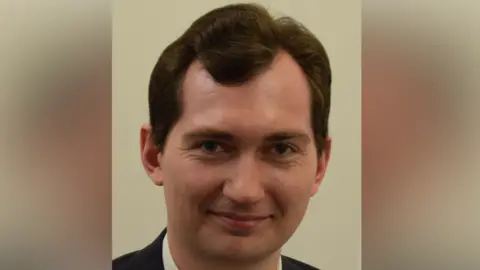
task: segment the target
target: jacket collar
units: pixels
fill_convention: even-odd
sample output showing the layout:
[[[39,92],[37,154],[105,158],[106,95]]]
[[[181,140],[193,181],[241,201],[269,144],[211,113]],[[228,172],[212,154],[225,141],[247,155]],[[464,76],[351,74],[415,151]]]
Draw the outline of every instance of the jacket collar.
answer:
[[[167,231],[165,228],[158,237],[149,245],[143,249],[137,252],[137,253],[131,264],[132,269],[139,270],[165,270],[163,254],[164,254],[163,246],[163,242],[166,236]],[[281,256],[281,265],[282,270],[298,270],[302,269],[292,262],[291,259],[285,256]]]

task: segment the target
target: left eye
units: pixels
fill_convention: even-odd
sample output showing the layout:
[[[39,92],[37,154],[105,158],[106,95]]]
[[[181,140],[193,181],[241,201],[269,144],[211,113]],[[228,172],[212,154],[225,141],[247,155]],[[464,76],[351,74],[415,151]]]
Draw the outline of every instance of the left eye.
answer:
[[[275,154],[282,156],[289,154],[291,151],[292,153],[294,149],[289,145],[285,143],[277,143],[272,146],[272,150],[274,153]]]
[[[203,141],[200,146],[202,149],[203,150],[209,153],[215,153],[221,151],[223,151],[223,149],[220,145],[220,144],[214,141]]]

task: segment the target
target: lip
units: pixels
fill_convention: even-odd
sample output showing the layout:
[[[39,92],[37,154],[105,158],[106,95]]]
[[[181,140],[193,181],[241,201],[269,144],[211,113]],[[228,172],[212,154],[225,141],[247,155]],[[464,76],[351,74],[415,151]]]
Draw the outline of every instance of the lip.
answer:
[[[242,214],[223,212],[210,212],[213,216],[219,220],[224,226],[231,230],[239,231],[250,231],[254,229],[266,221],[272,216],[268,215],[258,215]]]

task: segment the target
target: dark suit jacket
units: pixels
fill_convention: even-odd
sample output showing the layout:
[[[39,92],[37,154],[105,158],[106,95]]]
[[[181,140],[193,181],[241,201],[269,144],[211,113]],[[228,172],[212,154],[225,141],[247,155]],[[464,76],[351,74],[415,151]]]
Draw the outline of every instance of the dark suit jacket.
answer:
[[[163,240],[166,234],[166,230],[164,230],[156,240],[144,249],[134,252],[126,254],[120,257],[113,260],[113,266],[112,270],[164,270],[163,260],[162,256],[163,244]],[[282,270],[320,270],[316,268],[301,262],[289,257],[282,255]]]

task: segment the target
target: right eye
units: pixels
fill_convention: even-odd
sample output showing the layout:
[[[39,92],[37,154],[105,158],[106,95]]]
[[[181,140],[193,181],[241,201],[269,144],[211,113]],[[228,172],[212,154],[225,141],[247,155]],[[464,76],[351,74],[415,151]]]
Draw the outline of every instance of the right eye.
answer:
[[[220,143],[217,142],[212,140],[207,140],[205,141],[204,141],[199,144],[199,148],[203,151],[208,153],[212,153],[223,152],[224,150],[220,144]]]

